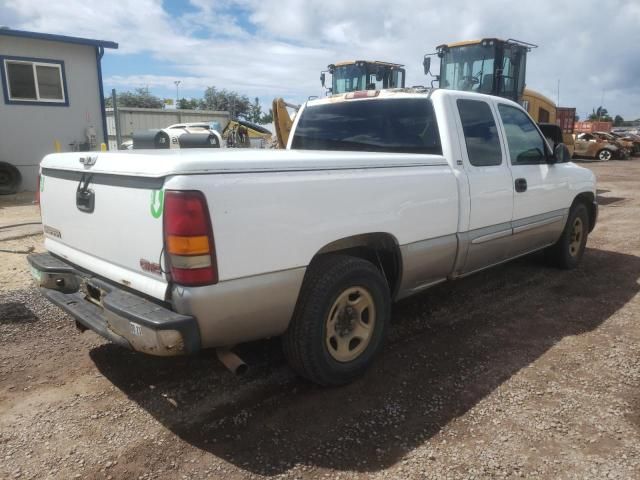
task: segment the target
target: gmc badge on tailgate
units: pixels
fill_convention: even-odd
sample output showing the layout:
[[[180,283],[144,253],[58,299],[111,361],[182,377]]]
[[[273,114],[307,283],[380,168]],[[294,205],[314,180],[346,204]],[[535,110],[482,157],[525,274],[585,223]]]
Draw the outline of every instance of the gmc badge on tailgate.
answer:
[[[85,166],[87,168],[91,167],[91,166],[95,165],[95,164],[97,160],[97,155],[92,156],[88,156],[79,158],[79,162]]]

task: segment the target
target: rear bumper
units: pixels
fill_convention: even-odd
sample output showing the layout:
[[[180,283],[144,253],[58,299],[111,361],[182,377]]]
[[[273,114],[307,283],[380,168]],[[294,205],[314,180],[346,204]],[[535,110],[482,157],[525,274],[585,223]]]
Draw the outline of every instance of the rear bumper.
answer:
[[[92,330],[112,342],[121,346],[153,355],[168,356],[194,353],[201,349],[200,331],[196,319],[191,316],[179,314],[159,304],[78,270],[72,265],[48,253],[28,255],[28,260],[34,277],[45,297],[71,315],[82,327]]]

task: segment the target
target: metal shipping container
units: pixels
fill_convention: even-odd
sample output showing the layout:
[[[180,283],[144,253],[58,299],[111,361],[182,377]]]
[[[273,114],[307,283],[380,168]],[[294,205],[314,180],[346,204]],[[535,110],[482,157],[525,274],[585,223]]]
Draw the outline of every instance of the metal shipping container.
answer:
[[[605,132],[610,132],[612,127],[612,122],[585,121],[580,122],[575,122],[574,129],[575,133],[590,133],[598,131]]]
[[[563,132],[569,134],[574,133],[574,127],[576,112],[576,108],[566,107],[556,107],[556,122],[561,128]]]

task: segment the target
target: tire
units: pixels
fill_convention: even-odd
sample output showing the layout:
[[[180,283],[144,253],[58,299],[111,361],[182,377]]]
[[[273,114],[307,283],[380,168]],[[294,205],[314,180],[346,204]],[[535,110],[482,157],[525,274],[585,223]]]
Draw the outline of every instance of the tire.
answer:
[[[18,169],[14,166],[6,162],[0,162],[0,194],[4,195],[16,193],[16,192],[21,181],[21,175]]]
[[[602,161],[608,161],[612,159],[613,157],[613,152],[610,150],[605,148],[605,149],[600,150],[596,155],[597,158]]]
[[[564,229],[559,240],[547,250],[547,256],[553,265],[559,268],[568,270],[577,267],[582,258],[586,244],[589,230],[589,217],[587,207],[582,203],[577,203],[571,209]]]
[[[305,277],[291,323],[283,336],[283,349],[290,366],[301,376],[315,383],[325,386],[346,384],[363,374],[383,347],[386,329],[390,318],[390,295],[387,283],[377,268],[371,263],[356,257],[329,254],[320,256],[311,263]]]

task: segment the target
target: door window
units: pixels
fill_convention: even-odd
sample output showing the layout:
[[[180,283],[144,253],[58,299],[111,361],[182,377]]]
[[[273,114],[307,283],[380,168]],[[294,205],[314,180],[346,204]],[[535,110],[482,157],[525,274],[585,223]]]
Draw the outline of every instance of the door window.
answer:
[[[502,154],[495,121],[489,105],[484,101],[457,99],[457,105],[464,133],[468,157],[471,164],[480,167],[500,165],[502,162]]]
[[[503,104],[499,104],[499,111],[505,130],[512,165],[537,164],[546,163],[547,154],[546,153],[545,142],[534,124],[524,112],[517,108]]]

